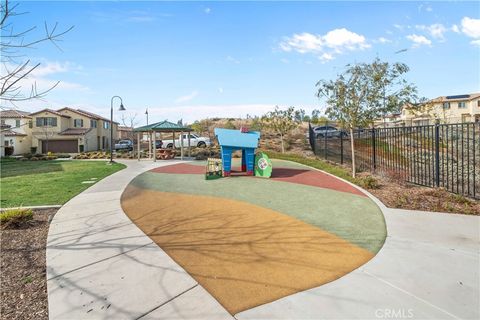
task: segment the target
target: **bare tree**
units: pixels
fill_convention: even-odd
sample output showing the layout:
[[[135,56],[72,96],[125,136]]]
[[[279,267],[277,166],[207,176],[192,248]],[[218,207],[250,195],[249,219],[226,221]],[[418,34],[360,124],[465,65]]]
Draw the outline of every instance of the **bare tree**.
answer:
[[[32,135],[40,141],[45,141],[46,145],[46,146],[45,150],[44,151],[42,147],[42,153],[46,154],[49,150],[49,141],[56,133],[56,127],[54,127],[49,125],[45,125],[37,128],[40,131],[32,131]]]
[[[285,110],[281,110],[277,105],[274,110],[269,112],[262,116],[262,122],[264,127],[270,129],[276,133],[280,136],[281,146],[281,152],[285,153],[284,139],[287,134],[292,130],[298,127],[299,123],[295,117],[295,111],[294,107],[290,107]]]
[[[37,25],[25,29],[17,30],[12,20],[17,16],[27,14],[17,12],[19,2],[11,5],[8,0],[3,0],[0,4],[0,56],[1,67],[0,74],[0,100],[4,109],[14,107],[16,102],[42,98],[59,84],[59,81],[47,88],[37,88],[36,82],[28,86],[26,81],[40,65],[40,63],[33,63],[25,54],[25,49],[33,49],[39,44],[45,42],[49,42],[61,50],[57,43],[62,41],[62,36],[74,28],[72,26],[64,30],[58,30],[58,22],[49,27],[45,21],[44,25],[44,30],[45,34],[34,39],[30,39],[30,35],[37,29]],[[3,105],[9,102],[9,106]]]
[[[131,113],[126,116],[124,115],[126,114],[122,113],[121,119],[123,126],[128,127],[132,129],[132,131],[129,131],[128,135],[128,139],[134,141],[134,135],[133,128],[139,124],[140,122],[137,118],[138,114],[137,113],[133,114]]]

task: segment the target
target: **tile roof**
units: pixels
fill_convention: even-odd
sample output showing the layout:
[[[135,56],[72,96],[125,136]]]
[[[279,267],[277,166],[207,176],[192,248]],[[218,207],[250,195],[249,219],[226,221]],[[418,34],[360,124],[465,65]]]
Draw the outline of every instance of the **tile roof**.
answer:
[[[50,109],[47,108],[33,113],[30,113],[30,116],[38,114],[43,112],[47,112],[60,116],[68,118],[72,118],[70,116],[64,115],[60,113],[57,111]]]
[[[0,117],[3,118],[32,118],[28,115],[31,113],[19,110],[11,109],[9,110],[4,110],[0,111]]]
[[[8,129],[4,130],[2,130],[2,134],[5,136],[27,136],[27,134],[15,132],[15,131]]]
[[[100,116],[92,114],[93,113],[88,113],[79,109],[75,109],[68,107],[63,107],[65,108],[58,109],[57,112],[62,112],[60,111],[67,110],[76,113],[83,116],[90,117],[88,118],[100,119]]]
[[[69,128],[59,133],[61,135],[83,135],[93,129],[91,128]]]

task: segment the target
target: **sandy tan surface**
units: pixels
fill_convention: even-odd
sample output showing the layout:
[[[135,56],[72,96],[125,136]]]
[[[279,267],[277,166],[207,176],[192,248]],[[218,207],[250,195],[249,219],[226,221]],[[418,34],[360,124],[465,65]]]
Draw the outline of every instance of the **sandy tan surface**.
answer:
[[[127,215],[150,237],[205,288],[232,314],[332,281],[360,266],[373,257],[372,253],[318,228],[272,210],[239,201],[205,196],[171,193],[142,189],[129,185],[122,196],[122,206]]]

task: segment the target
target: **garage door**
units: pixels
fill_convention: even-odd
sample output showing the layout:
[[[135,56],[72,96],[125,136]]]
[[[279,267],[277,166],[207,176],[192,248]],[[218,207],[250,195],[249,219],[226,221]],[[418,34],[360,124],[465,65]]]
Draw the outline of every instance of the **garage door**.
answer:
[[[46,140],[42,140],[42,152],[45,153],[51,151],[49,152],[62,153],[77,153],[78,151],[78,144],[77,140],[48,140],[48,148],[47,146],[47,142]]]

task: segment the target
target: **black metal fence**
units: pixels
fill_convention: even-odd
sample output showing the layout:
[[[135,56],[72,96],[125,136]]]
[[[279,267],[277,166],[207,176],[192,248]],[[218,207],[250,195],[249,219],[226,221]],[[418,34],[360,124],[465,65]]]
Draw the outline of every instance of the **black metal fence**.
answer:
[[[394,178],[429,187],[442,187],[454,193],[473,198],[480,199],[480,123],[441,124],[418,126],[410,126],[353,130],[356,168],[359,171],[368,171],[387,175]],[[351,156],[350,137],[350,132],[330,130],[326,126],[320,130],[315,131],[310,125],[309,130],[309,141],[315,154],[328,160],[352,166]]]

